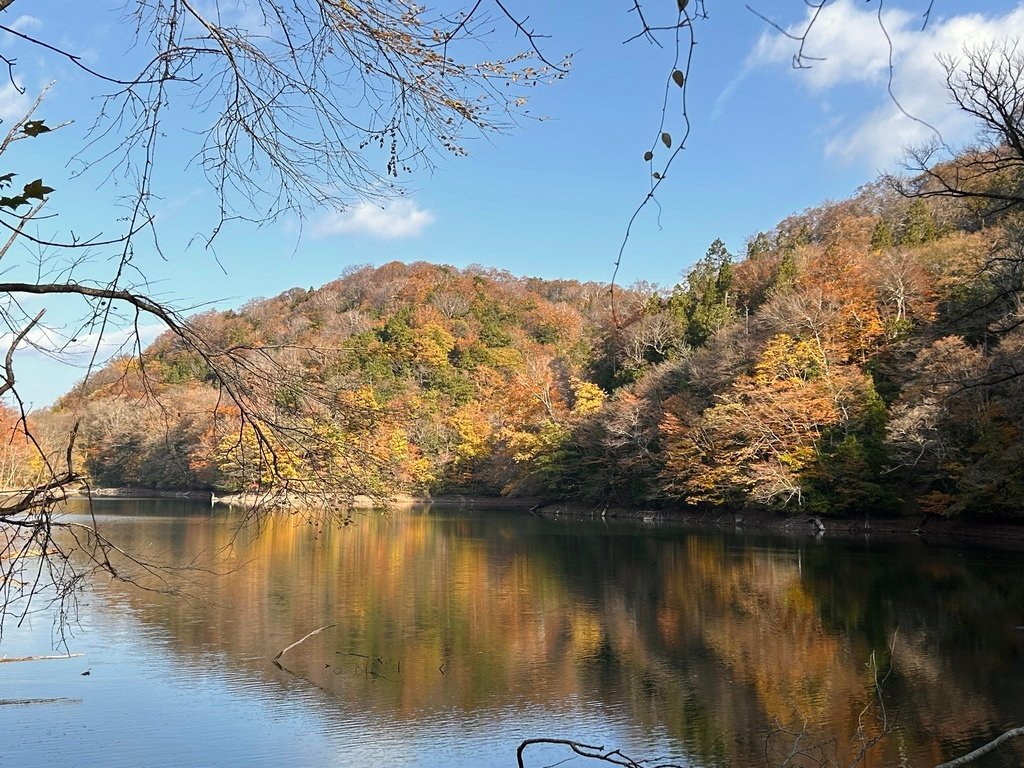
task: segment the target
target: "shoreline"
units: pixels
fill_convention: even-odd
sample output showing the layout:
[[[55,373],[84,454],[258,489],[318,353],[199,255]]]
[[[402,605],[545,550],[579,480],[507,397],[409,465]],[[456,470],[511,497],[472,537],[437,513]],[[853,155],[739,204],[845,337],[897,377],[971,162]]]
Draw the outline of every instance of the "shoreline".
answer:
[[[329,496],[289,494],[288,495],[243,493],[218,495],[210,490],[174,490],[128,487],[94,487],[87,491],[80,489],[68,490],[67,498],[83,499],[88,497],[104,499],[184,499],[202,501],[228,506],[253,506],[260,504],[278,508],[300,509],[304,506],[333,506],[338,500]],[[484,495],[456,494],[433,496],[416,496],[409,494],[393,494],[385,498],[357,494],[352,500],[352,508],[357,509],[403,509],[420,506],[440,505],[462,507],[483,507],[491,509],[528,509],[539,505],[540,500],[536,498],[493,497]]]
[[[733,513],[722,510],[699,510],[609,506],[603,507],[576,501],[548,501],[535,498],[518,498],[455,494],[429,497],[398,494],[384,499],[357,495],[352,501],[353,510],[385,509],[399,511],[432,506],[471,507],[522,512],[553,519],[612,520],[729,532],[836,538],[862,538],[866,536],[880,540],[931,540],[952,543],[960,542],[1005,549],[1024,549],[1024,522],[929,516],[839,517],[822,517],[804,514],[789,516],[758,510]],[[135,499],[164,499],[207,500],[213,505],[252,507],[260,503],[279,509],[300,509],[311,500],[293,494],[284,498],[251,494],[216,495],[210,491],[194,490],[178,491],[138,488],[93,488],[87,493],[81,490],[69,492],[68,498]],[[330,498],[315,498],[315,505],[332,506]]]
[[[725,532],[848,539],[869,537],[876,540],[895,541],[917,540],[950,543],[963,543],[994,548],[1018,550],[1024,549],[1024,520],[1013,522],[1002,520],[980,521],[976,518],[945,518],[934,516],[824,517],[806,514],[786,516],[766,511],[746,510],[741,513],[679,509],[675,510],[614,507],[600,508],[578,502],[567,501],[546,503],[530,512],[544,517],[589,520],[629,520],[650,525],[678,526],[693,529]]]

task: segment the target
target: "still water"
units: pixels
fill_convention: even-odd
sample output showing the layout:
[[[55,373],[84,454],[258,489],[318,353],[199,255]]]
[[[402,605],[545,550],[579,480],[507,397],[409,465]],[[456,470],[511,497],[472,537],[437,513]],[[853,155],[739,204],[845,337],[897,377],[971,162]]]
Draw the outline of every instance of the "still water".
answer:
[[[523,512],[442,509],[358,516],[345,528],[320,528],[288,519],[272,520],[257,533],[219,509],[177,501],[103,501],[96,506],[106,532],[126,548],[190,568],[178,597],[102,582],[83,595],[66,640],[71,659],[0,664],[0,766],[511,766],[518,743],[530,737],[567,738],[694,766],[782,765],[798,732],[806,766],[827,758],[848,766],[866,740],[881,736],[863,766],[930,766],[965,752],[1024,720],[1024,574],[1022,553],[967,548],[919,540],[904,543],[772,537],[640,525],[542,519]],[[53,625],[39,614],[3,636],[0,655],[51,654]],[[1017,744],[976,765],[1024,765],[1024,745]],[[527,765],[546,766],[571,755],[539,746],[526,752]],[[271,660],[282,649],[323,625],[334,625],[286,652],[278,669]]]

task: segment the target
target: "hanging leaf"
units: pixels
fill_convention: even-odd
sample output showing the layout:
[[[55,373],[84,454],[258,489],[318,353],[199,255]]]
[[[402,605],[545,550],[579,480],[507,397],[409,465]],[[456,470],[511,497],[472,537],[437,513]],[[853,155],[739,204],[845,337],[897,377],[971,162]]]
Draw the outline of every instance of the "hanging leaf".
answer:
[[[22,131],[27,137],[34,137],[52,130],[49,127],[45,125],[42,120],[32,120],[24,123]]]
[[[653,152],[649,151],[646,151],[643,156],[644,160],[648,162],[652,160],[653,158]]]
[[[677,0],[678,6],[680,12],[684,12],[688,4],[688,0]]]
[[[42,200],[46,194],[52,193],[54,189],[43,184],[41,179],[37,179],[24,186],[23,194],[26,199],[37,199]]]
[[[22,193],[17,195],[7,196],[0,196],[0,208],[8,208],[12,210],[16,210],[23,205],[28,205],[31,199],[43,200],[45,195],[55,190],[43,184],[41,179],[36,179],[28,184],[24,185]],[[13,173],[0,177],[1,186],[7,186],[14,175]]]
[[[654,172],[652,175],[654,179],[659,180],[662,178],[661,174],[658,172]]]
[[[676,85],[682,88],[685,82],[685,77],[682,71],[674,69],[671,76]]]
[[[667,132],[663,132],[661,135],[661,140],[667,148],[671,148],[672,142],[671,135]]]

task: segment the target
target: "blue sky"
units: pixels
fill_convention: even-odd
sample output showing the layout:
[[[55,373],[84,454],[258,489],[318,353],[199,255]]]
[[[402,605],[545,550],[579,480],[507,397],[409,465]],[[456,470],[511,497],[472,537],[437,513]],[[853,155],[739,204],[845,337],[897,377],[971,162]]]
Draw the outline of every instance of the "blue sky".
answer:
[[[291,218],[261,228],[235,223],[219,235],[212,252],[190,236],[207,226],[213,195],[188,165],[173,128],[167,132],[156,176],[164,260],[140,242],[135,262],[160,297],[184,306],[235,307],[254,297],[274,295],[292,286],[321,286],[352,264],[423,260],[460,266],[475,264],[548,278],[609,281],[629,216],[648,190],[651,170],[641,156],[655,142],[671,52],[640,40],[622,44],[639,29],[628,0],[556,3],[514,0],[533,28],[548,35],[541,45],[551,58],[574,53],[570,77],[534,91],[528,108],[545,121],[526,120],[506,134],[469,142],[469,157],[444,160],[435,171],[408,179],[406,196],[388,205],[356,205],[348,211],[316,211],[303,223]],[[618,282],[649,281],[670,288],[716,237],[741,254],[747,237],[823,200],[845,197],[883,171],[893,169],[903,146],[930,138],[927,129],[899,114],[887,93],[889,49],[877,22],[877,2],[833,0],[820,18],[806,52],[826,59],[804,71],[791,68],[795,45],[739,4],[708,0],[709,19],[701,23],[687,91],[693,132],[659,192],[658,203],[640,215],[624,254]],[[56,81],[39,114],[52,124],[72,117],[76,122],[51,136],[19,143],[4,155],[5,169],[41,174],[56,190],[49,205],[65,230],[93,234],[117,229],[116,186],[93,173],[70,179],[67,157],[81,144],[104,87],[65,60],[0,33],[5,55],[17,55],[17,76],[28,92],[22,98],[9,85],[0,89],[0,117],[10,121],[45,82]],[[959,52],[966,42],[1024,34],[1024,6],[1014,2],[936,3],[926,30],[920,28],[927,1],[886,2],[883,17],[893,43],[894,91],[907,111],[933,124],[953,146],[970,139],[972,127],[947,104],[934,55]],[[0,22],[62,46],[98,70],[115,73],[131,56],[130,35],[116,8],[63,0],[31,5],[17,0],[0,17]],[[46,405],[81,376],[81,370],[29,349],[18,354],[19,375],[33,404]],[[68,345],[74,311],[53,302],[43,327],[31,337],[40,345]],[[799,0],[765,0],[755,8],[787,27],[798,28],[809,11]],[[38,259],[67,259],[65,254],[24,248],[4,258],[5,279],[29,275]],[[93,274],[102,275],[116,253],[94,252]],[[668,130],[679,136],[678,109],[670,107]],[[86,335],[68,348],[82,351],[92,339]],[[495,37],[507,41],[510,31],[499,27]],[[81,364],[81,352],[66,361]]]

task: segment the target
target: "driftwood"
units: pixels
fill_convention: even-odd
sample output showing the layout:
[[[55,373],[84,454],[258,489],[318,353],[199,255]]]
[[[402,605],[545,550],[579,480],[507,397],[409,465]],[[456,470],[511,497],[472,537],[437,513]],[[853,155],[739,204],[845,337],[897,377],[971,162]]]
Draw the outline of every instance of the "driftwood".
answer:
[[[50,655],[43,655],[19,657],[0,657],[0,663],[6,663],[23,662],[43,660],[49,660],[68,659],[85,655],[81,653],[70,653],[72,654]]]
[[[63,697],[57,697],[55,698],[19,699],[0,699],[0,706],[24,706],[50,704],[80,704],[83,700]]]
[[[289,645],[280,651],[272,660],[273,663],[280,668],[283,668],[279,660],[288,651],[294,648],[313,636],[330,628],[337,626],[337,624],[329,624],[321,627],[310,632],[297,641]]]

